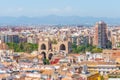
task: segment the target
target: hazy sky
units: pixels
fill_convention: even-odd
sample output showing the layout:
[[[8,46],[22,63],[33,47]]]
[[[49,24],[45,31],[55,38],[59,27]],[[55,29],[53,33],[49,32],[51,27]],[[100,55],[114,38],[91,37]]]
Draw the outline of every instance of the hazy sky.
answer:
[[[0,0],[0,16],[32,16],[30,17],[37,16],[41,16],[52,15],[69,16],[85,16],[102,17],[120,17],[120,0]]]

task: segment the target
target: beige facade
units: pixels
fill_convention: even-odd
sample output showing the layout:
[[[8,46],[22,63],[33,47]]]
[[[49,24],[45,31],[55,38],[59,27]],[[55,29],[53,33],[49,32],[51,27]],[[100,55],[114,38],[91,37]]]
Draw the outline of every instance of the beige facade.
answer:
[[[0,50],[4,50],[8,49],[8,46],[0,40]]]
[[[66,53],[66,54],[71,52],[71,42],[68,40],[62,40],[56,39],[56,43],[53,43],[51,39],[50,41],[50,38],[39,38],[39,44],[38,51],[41,53],[45,53],[47,55],[51,53],[53,54],[58,53],[58,54],[61,53]]]
[[[111,40],[112,44],[112,48],[120,48],[120,33],[116,32],[112,32]]]

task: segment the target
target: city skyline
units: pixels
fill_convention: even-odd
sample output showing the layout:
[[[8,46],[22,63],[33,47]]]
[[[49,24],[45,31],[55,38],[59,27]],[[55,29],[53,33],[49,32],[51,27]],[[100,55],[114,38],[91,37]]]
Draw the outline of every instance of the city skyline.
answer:
[[[116,0],[76,0],[19,0],[1,0],[0,5],[0,80],[116,80],[120,79],[120,14],[119,5],[120,1]]]
[[[36,0],[32,1],[28,0],[19,0],[21,1],[15,0],[1,0],[0,6],[0,10],[1,10],[0,16],[12,16],[17,17],[21,16],[36,17],[46,16],[50,15],[67,16],[80,16],[84,17],[84,16],[101,17],[111,17],[116,18],[120,17],[119,14],[120,14],[120,10],[117,9],[120,7],[119,4],[120,1],[118,0],[114,1],[114,0],[109,1],[107,0],[99,0],[101,1],[95,0],[90,1],[86,0],[75,0],[77,1],[70,0],[72,1],[68,0],[62,0],[58,1],[54,0],[43,0],[45,1],[40,0]]]

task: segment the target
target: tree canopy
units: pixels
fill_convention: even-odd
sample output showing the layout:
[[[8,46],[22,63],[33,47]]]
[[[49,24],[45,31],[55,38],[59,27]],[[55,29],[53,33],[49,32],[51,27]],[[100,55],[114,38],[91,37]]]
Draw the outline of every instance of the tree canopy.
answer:
[[[26,52],[31,53],[33,51],[38,49],[38,44],[24,43],[7,43],[9,49],[12,49],[16,52]]]
[[[94,53],[101,53],[102,51],[102,49],[98,48],[95,46],[89,45],[91,44],[83,45],[77,45],[73,43],[72,45],[72,49],[73,53],[84,53],[88,51]]]

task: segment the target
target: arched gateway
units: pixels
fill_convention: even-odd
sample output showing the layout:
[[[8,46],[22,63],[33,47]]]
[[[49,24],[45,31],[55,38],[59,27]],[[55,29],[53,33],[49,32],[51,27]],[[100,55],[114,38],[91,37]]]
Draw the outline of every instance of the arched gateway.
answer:
[[[41,50],[46,50],[46,45],[44,44],[41,45]]]
[[[66,50],[66,48],[64,44],[61,44],[60,46],[60,50]]]
[[[41,52],[41,55],[42,53],[44,60],[46,57],[46,53],[45,52]]]

